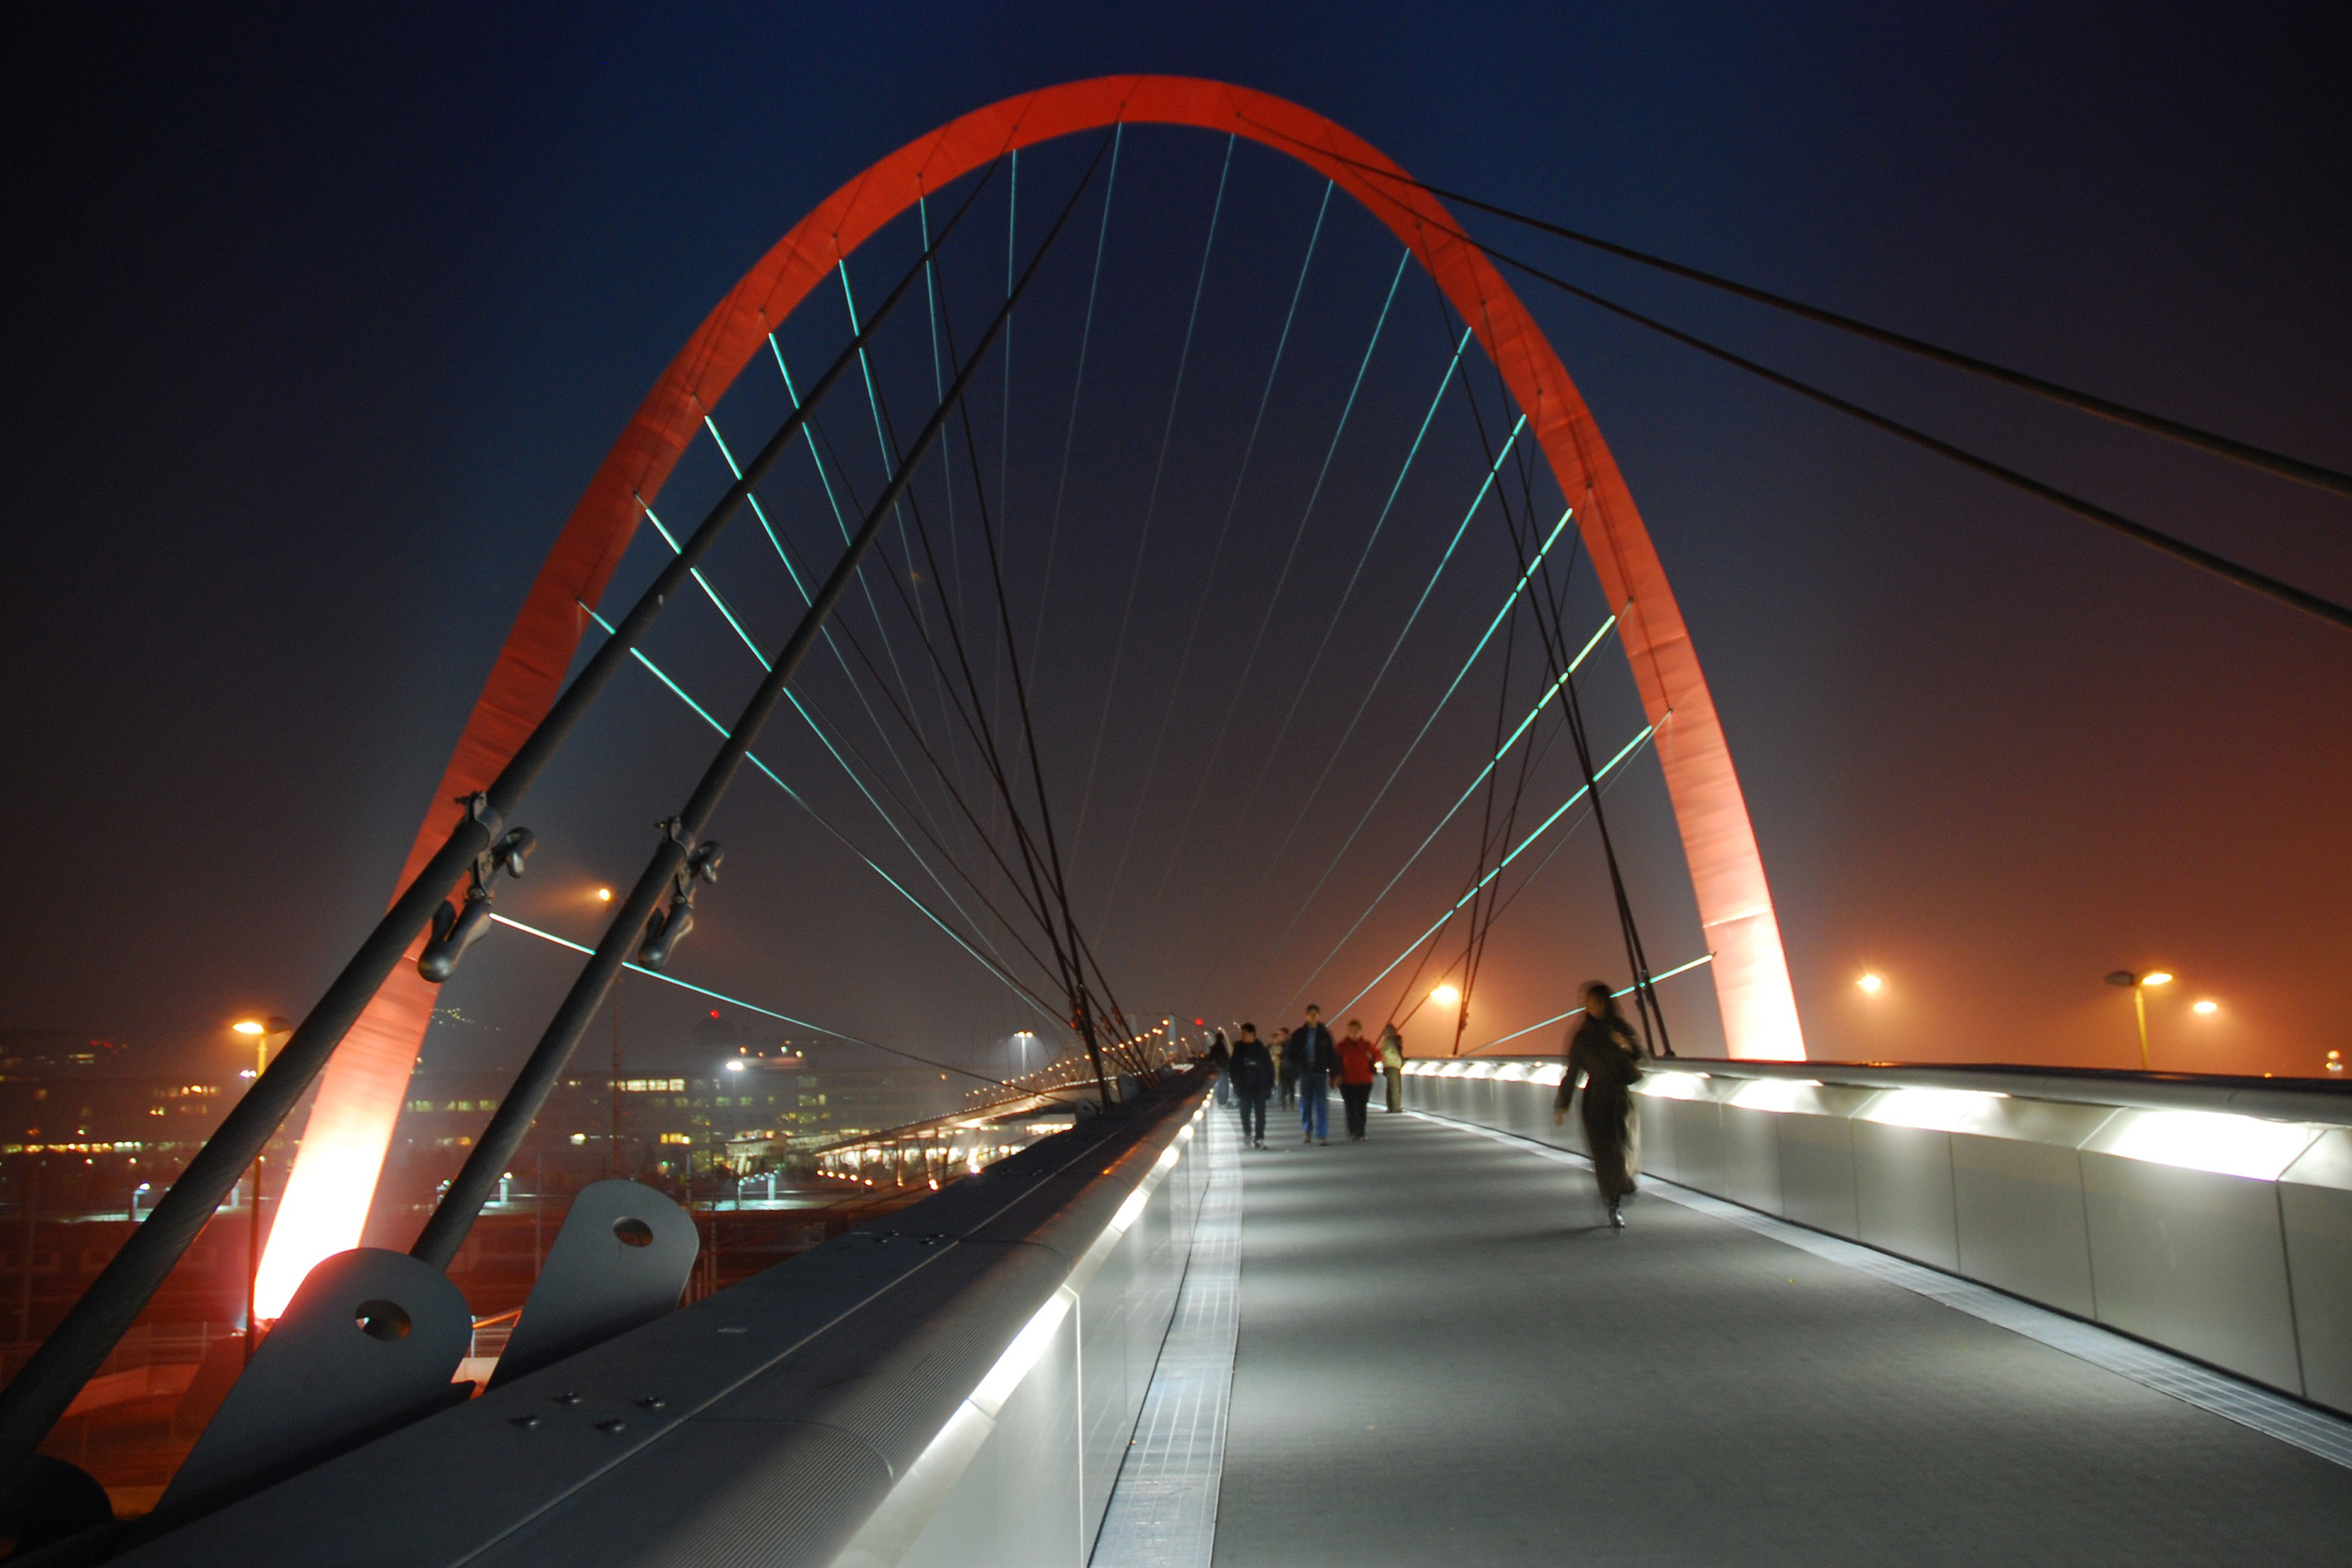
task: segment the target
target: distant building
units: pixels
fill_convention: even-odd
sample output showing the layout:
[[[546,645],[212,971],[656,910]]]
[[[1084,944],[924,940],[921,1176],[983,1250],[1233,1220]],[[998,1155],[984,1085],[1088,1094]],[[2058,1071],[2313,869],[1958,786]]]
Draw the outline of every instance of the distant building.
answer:
[[[920,1066],[887,1067],[772,1047],[767,1055],[744,1054],[706,1058],[689,1071],[625,1068],[615,1097],[611,1078],[572,1072],[557,1084],[514,1162],[517,1180],[568,1188],[612,1173],[676,1182],[734,1168],[745,1147],[785,1148],[880,1131],[952,1111],[961,1098],[947,1075]],[[386,1179],[390,1202],[422,1204],[457,1169],[510,1083],[509,1072],[418,1072],[413,1077],[395,1131]]]
[[[20,1204],[37,1181],[37,1203],[47,1212],[142,1212],[176,1177],[249,1085],[251,1073],[171,1076],[146,1069],[121,1043],[64,1031],[0,1031],[0,1155],[7,1158],[11,1203]],[[268,1151],[273,1159],[292,1152],[299,1113]]]

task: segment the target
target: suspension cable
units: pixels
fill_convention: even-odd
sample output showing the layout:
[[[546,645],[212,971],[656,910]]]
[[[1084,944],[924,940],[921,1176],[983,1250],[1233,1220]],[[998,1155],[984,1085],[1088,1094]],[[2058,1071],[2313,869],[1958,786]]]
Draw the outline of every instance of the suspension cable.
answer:
[[[1340,847],[1298,906],[1278,938],[1265,950],[1268,960],[1287,940],[1378,809],[1448,704],[1533,579],[1536,566],[1530,563],[1524,569],[1484,632],[1401,755]],[[1564,511],[1542,547],[1546,554],[1567,528],[1573,513]],[[1538,553],[1536,564],[1540,564],[1544,553]],[[1298,993],[1295,991],[1290,1000],[1296,1001]]]
[[[530,787],[684,582],[694,564],[715,545],[751,488],[749,479],[730,488],[602,647],[570,681],[425,866],[408,883],[283,1046],[99,1276],[0,1394],[0,1478],[14,1478],[162,1284],[236,1181],[320,1070],[459,878],[488,850]],[[852,343],[812,388],[810,404],[819,403],[854,360],[854,353],[911,287],[920,268],[910,268]],[[764,473],[797,435],[807,416],[796,409],[754,460],[754,473]],[[992,163],[940,236],[942,244],[993,174]]]
[[[749,751],[815,639],[816,630],[846,591],[856,571],[988,354],[1013,302],[1008,299],[897,469],[812,605],[662,838],[511,1087],[412,1248],[413,1255],[446,1269],[613,983],[645,931],[657,901],[668,891]],[[1108,138],[1024,275],[1015,297],[1030,284],[1108,151]]]
[[[1563,688],[1563,711],[1579,765],[1591,795],[1591,813],[1600,836],[1637,1006],[1643,1035],[1652,1055],[1673,1056],[1671,1038],[1662,1009],[1650,984],[1645,951],[1606,816],[1593,766],[1591,744],[1583,724],[1580,700],[1572,681]],[[1556,668],[1566,668],[1565,640],[1556,616],[1549,625],[1538,609],[1535,623]],[[1465,391],[1482,445],[1490,440],[1475,387],[1465,378]],[[1515,553],[1521,550],[1517,527],[1510,529]],[[1507,498],[1502,504],[1507,519],[1509,510]]]
[[[748,754],[747,761],[912,905],[992,973],[1049,1019],[1056,1016],[1030,988],[1012,973],[1000,956],[982,954],[958,931],[877,862],[755,753]],[[818,721],[794,693],[786,696],[845,773],[948,900],[958,915],[972,926],[976,936],[987,942],[986,927],[966,910],[868,789],[847,760],[842,757]],[[723,734],[725,725],[684,689],[674,678],[639,650],[633,650],[639,664],[707,723]],[[926,833],[939,854],[959,873],[996,919],[1012,934],[1010,923],[988,900],[985,893],[938,840]],[[1024,952],[1043,967],[1042,962],[1023,944]],[[606,626],[593,609],[587,613]],[[925,831],[919,822],[917,831]]]
[[[770,1017],[837,1039],[878,1050],[945,1072],[951,1072],[998,1087],[1012,1087],[1007,1081],[837,1030],[679,979],[661,971],[629,963],[623,967],[630,973],[694,993],[740,1009]],[[582,954],[593,953],[593,949],[541,929],[494,913],[490,918],[496,923],[546,942]]]
[[[1030,666],[1034,671],[1044,633],[1059,533],[1066,497],[1075,436],[1091,346],[1091,338],[1123,140],[1124,122],[1114,127],[1111,164],[1107,179],[1068,416],[1055,500],[1039,586],[1039,605],[1031,641]]]
[[[1923,448],[2219,578],[2345,629],[2352,630],[2352,608],[2179,539],[1765,365],[1587,289],[1455,230],[1445,231],[1507,266],[1620,317]]]
[[[1499,875],[1573,807],[1593,792],[1593,785],[1582,785],[1530,832],[1480,880],[1481,885]],[[1339,1011],[1350,1007],[1457,912],[1470,900],[1471,893],[1465,893],[1453,907],[1368,983]],[[1654,737],[1654,728],[1646,725],[1620,752],[1598,770],[1597,778],[1602,783]],[[1300,991],[1327,967],[1345,942],[1345,938],[1310,973]]]
[[[1211,554],[1209,570],[1196,602],[1178,669],[1176,691],[1180,693],[1222,557],[1252,463],[1335,187],[1327,182],[1265,379]],[[1201,776],[1175,837],[1169,865],[1181,859],[1181,851],[1208,781],[1212,776],[1240,698],[1238,686],[1202,768]],[[1166,870],[1159,891],[1164,893]]]
[[[1153,472],[1108,678],[1072,838],[1072,860],[1081,853],[1103,745],[1160,495],[1213,249],[1237,136],[1230,134],[1211,214]],[[1125,861],[1125,850],[1109,885],[1109,899],[1115,901],[1117,884]]]
[[[2339,496],[2352,498],[2352,476],[2075,389],[1606,239],[1332,152],[1317,143],[1316,155],[1351,165],[1383,179],[1475,210],[1820,323],[2083,412]],[[1261,125],[1263,129],[1295,143],[1298,140]]]

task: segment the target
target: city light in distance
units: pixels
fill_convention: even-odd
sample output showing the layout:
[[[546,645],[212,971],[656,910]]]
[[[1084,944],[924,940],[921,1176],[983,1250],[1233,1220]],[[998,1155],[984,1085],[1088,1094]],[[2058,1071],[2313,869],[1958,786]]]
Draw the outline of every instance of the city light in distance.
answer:
[[[2200,1015],[2210,1015],[2218,1011],[2218,1003],[2210,999],[2200,999],[2194,1004],[2192,1010]]]
[[[608,887],[601,887],[596,890],[595,897],[599,902],[609,902],[613,898],[613,890]]]
[[[1461,995],[1460,989],[1450,984],[1442,984],[1430,992],[1430,1000],[1443,1006],[1450,1006],[1459,1002]]]
[[[1883,989],[1885,983],[1883,977],[1875,973],[1865,973],[1857,981],[1858,987],[1866,994],[1874,995]]]

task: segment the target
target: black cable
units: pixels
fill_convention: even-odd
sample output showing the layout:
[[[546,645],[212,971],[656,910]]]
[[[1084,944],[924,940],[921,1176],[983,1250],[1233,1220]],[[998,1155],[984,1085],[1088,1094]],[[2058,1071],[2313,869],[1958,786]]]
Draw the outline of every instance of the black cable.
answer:
[[[1595,293],[1452,228],[1444,231],[1527,275],[1732,365],[1931,451],[2221,578],[2346,629],[2352,629],[2352,609],[2143,524],[1738,354]]]
[[[1092,992],[1086,976],[1089,963],[1112,1008],[1109,1019],[1121,1035],[1127,1033],[1123,1012],[1078,928],[1039,763],[1034,711],[1021,670],[992,516],[967,409],[962,411],[975,495],[990,563],[990,574],[1031,773],[1045,853],[1042,861],[983,713],[982,755],[997,784],[1042,901],[1048,888],[1062,916],[1062,931],[1056,934],[1050,920],[1042,921],[1050,942],[1065,963],[1066,986],[1076,1027],[1095,1069],[1098,1099],[1107,1110],[1110,1101]],[[951,614],[946,618],[966,685],[976,706],[980,701],[977,683],[960,629]],[[1147,1069],[1129,1041],[1114,1037],[1109,1045],[1141,1076]],[[942,299],[940,319],[951,354],[955,347],[951,310]],[[927,552],[932,548],[919,506],[916,507],[917,527]]]
[[[1587,731],[1582,722],[1580,700],[1573,681],[1560,679],[1562,705],[1568,729],[1591,803],[1591,815],[1599,829],[1643,1035],[1653,1055],[1674,1055],[1662,1010],[1658,1009],[1651,985],[1645,951],[1603,808]],[[1557,623],[1548,625],[1539,612],[1535,618],[1551,661],[1554,679],[1565,677],[1570,658],[1567,638]],[[1465,376],[1463,386],[1482,446],[1493,458],[1494,447],[1474,387]],[[1530,567],[1515,521],[1509,532],[1523,574]],[[1507,519],[1511,516],[1507,496],[1498,491],[1497,499]]]
[[[1316,144],[1317,153],[1427,194],[1864,338],[2103,418],[2280,477],[2352,499],[2352,476],[2023,373],[1520,212],[1342,155]]]
[[[782,698],[826,618],[848,590],[857,570],[990,352],[1019,294],[1032,282],[1108,150],[1108,138],[1036,252],[1013,295],[998,312],[824,584],[677,816],[664,825],[661,840],[629,893],[614,913],[592,954],[412,1247],[410,1254],[446,1270],[468,1230],[632,950],[636,948],[661,898],[674,886],[679,889],[670,918],[685,912],[684,895],[709,849],[700,837],[762,727]]]

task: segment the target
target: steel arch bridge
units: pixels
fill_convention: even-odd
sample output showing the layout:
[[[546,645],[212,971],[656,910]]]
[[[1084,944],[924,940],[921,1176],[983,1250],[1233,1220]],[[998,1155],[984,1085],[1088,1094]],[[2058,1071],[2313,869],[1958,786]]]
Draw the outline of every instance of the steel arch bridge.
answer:
[[[1464,239],[1449,212],[1375,147],[1319,114],[1262,91],[1197,79],[1139,74],[1074,82],[1017,96],[966,114],[896,151],[842,185],[784,235],[715,307],[665,370],[600,466],[537,575],[443,775],[401,875],[404,887],[429,862],[447,834],[448,802],[486,787],[553,703],[596,605],[644,517],[703,423],[763,341],[850,253],[923,198],[997,158],[1059,137],[1125,124],[1178,126],[1233,134],[1287,155],[1337,184],[1402,242],[1465,321],[1521,410],[1574,517],[1607,596],[1659,755],[1706,941],[1727,1044],[1734,1057],[1801,1059],[1805,1052],[1780,932],[1738,774],[1685,623],[1627,485],[1582,398],[1542,331],[1484,254]],[[263,1262],[260,1300],[282,1303],[318,1260],[357,1244],[433,1004],[435,988],[404,963],[384,982],[327,1068]]]

